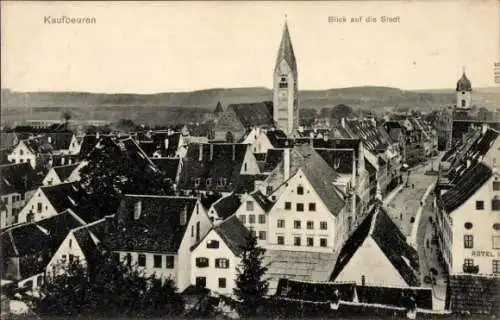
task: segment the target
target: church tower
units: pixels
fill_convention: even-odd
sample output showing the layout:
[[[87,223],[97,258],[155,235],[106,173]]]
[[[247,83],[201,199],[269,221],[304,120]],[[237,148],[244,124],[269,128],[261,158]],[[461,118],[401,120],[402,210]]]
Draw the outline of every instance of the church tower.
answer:
[[[464,68],[462,76],[457,82],[456,91],[456,105],[455,105],[457,109],[469,109],[471,108],[472,98],[471,93],[472,95],[472,89],[470,80],[467,77],[465,73],[465,68]]]
[[[285,21],[283,32],[274,70],[273,89],[273,118],[277,128],[283,131],[288,135],[292,135],[297,132],[299,124],[298,87],[298,74],[296,61],[289,32],[286,20]]]

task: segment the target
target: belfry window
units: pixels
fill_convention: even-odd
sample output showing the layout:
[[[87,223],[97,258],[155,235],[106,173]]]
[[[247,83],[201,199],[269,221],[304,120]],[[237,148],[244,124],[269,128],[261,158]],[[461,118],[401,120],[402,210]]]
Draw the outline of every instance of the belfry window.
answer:
[[[465,100],[461,100],[461,104],[463,108],[464,107],[466,106],[466,101]]]
[[[280,77],[279,88],[288,88],[288,84],[287,77],[283,75]]]

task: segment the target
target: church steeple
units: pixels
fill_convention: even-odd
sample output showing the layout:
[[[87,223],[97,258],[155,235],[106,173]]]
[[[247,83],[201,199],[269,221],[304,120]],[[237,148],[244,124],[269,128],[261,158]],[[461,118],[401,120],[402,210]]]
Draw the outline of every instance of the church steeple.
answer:
[[[292,135],[296,133],[298,129],[299,110],[298,103],[298,77],[297,64],[287,23],[286,18],[285,19],[282,36],[277,56],[274,72],[273,109],[273,117],[277,128],[283,131],[288,135]]]
[[[289,31],[285,15],[285,21],[281,41],[276,62],[276,68],[279,66],[280,62],[284,60],[288,63],[289,67],[296,71],[297,67],[296,61]]]

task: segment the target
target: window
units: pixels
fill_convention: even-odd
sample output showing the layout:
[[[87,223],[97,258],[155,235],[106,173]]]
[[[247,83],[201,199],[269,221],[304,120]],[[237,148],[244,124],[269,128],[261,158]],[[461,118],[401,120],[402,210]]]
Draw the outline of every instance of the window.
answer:
[[[494,236],[493,239],[493,249],[500,249],[500,237],[498,236]]]
[[[284,236],[277,236],[277,244],[280,245],[284,245]]]
[[[296,206],[296,211],[301,212],[305,211],[304,210],[304,204],[302,203],[297,203]]]
[[[307,229],[314,229],[314,222],[312,221],[307,221]]]
[[[473,248],[473,236],[471,235],[465,235],[464,238],[464,248]]]
[[[246,216],[244,215],[240,215],[239,217],[242,224],[245,224],[246,222]]]
[[[262,240],[266,240],[266,231],[259,231],[259,239]]]
[[[493,225],[493,229],[498,231],[499,229],[500,231],[500,223],[496,223],[494,224]]]
[[[200,258],[196,258],[196,266],[200,268],[204,268],[209,266],[209,259],[204,257],[198,257]]]
[[[301,221],[299,220],[295,220],[294,223],[294,229],[300,229],[301,227]]]
[[[484,210],[484,201],[476,201],[476,210]]]
[[[285,220],[281,219],[278,219],[277,222],[277,228],[285,228]]]
[[[314,246],[314,238],[310,237],[308,237],[307,240],[307,246],[311,247]]]
[[[472,267],[474,266],[474,262],[473,259],[464,259],[464,267]]]
[[[42,212],[43,207],[41,202],[37,203],[37,212],[40,212],[38,213]]]
[[[494,198],[496,199],[492,199],[492,209],[490,210],[495,211],[500,211],[500,199]]]
[[[162,256],[160,255],[154,255],[154,268],[161,268],[162,266]]]
[[[247,201],[246,204],[246,210],[249,211],[253,211],[254,209],[254,202],[252,201]]]
[[[271,186],[267,186],[266,189],[266,194],[268,195],[272,193],[272,187]]]
[[[132,261],[131,255],[132,254],[128,253],[126,255],[126,264],[127,266],[131,266],[131,259]]]
[[[197,188],[199,187],[200,183],[200,178],[195,178],[194,181],[194,187]]]
[[[461,106],[464,107],[466,106],[466,100],[461,100]]]
[[[244,170],[246,173],[247,169],[247,163],[244,163]]]
[[[215,259],[215,267],[217,268],[228,269],[229,267],[229,259],[223,258],[219,258]]]
[[[21,157],[22,156],[24,155],[24,151],[21,149],[19,153],[20,153]]]
[[[69,263],[72,263],[74,260],[74,255],[73,254],[69,254]]]
[[[321,221],[320,224],[320,229],[323,230],[327,230],[327,222],[325,221]]]
[[[69,244],[68,245],[71,250],[72,247],[72,239],[69,239]]]
[[[493,190],[496,191],[500,191],[500,181],[493,181]]]
[[[37,277],[37,287],[41,287],[43,284],[43,275],[42,277],[41,275]]]
[[[144,254],[139,254],[138,257],[138,266],[145,267],[146,265],[146,255]]]
[[[218,278],[218,287],[221,288],[226,288],[226,278]]]
[[[280,77],[279,88],[288,88],[288,85],[286,76],[282,76]]]
[[[257,237],[256,231],[251,229],[250,232],[252,237]]]
[[[206,277],[196,277],[196,286],[198,287],[205,288],[206,286]]]
[[[471,222],[467,222],[464,224],[464,228],[469,230],[472,229],[473,225]]]
[[[292,204],[291,206],[291,202],[285,202],[285,210],[291,210]]]
[[[168,269],[173,269],[174,267],[174,256],[168,255],[166,257],[166,266],[164,266]]]
[[[500,260],[493,260],[492,263],[492,273],[500,273]]]
[[[309,203],[309,211],[316,211],[316,204],[314,203]]]
[[[211,178],[207,178],[206,181],[206,185],[209,186],[211,185]]]
[[[304,193],[304,188],[302,186],[298,186],[297,189],[297,194],[299,195],[303,195]]]
[[[327,239],[325,238],[320,238],[320,246],[323,247],[327,247]]]
[[[255,220],[255,215],[253,214],[251,214],[247,217],[249,217],[249,224],[255,224],[256,218]]]
[[[265,224],[266,222],[266,217],[263,213],[262,215],[259,215],[259,224]]]
[[[191,228],[191,237],[194,237],[194,225],[192,225]]]
[[[301,246],[301,238],[299,237],[294,237],[294,246]]]
[[[219,241],[215,240],[209,240],[207,243],[207,248],[214,249],[218,249],[219,247]]]

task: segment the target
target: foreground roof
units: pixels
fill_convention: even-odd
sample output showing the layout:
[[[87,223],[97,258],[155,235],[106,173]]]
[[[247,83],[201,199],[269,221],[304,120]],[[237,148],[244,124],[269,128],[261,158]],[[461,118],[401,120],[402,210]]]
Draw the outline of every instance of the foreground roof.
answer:
[[[42,179],[37,175],[35,171],[31,166],[31,165],[25,162],[23,163],[0,165],[0,194],[3,195],[13,193],[15,192],[24,194],[28,191],[33,190],[37,188],[42,185]]]
[[[418,263],[418,252],[406,242],[406,237],[402,234],[400,230],[381,206],[376,205],[362,223],[358,227],[345,244],[340,253],[334,270],[331,276],[331,280],[334,281],[369,236],[374,240],[391,263],[409,286],[419,286],[420,282],[416,274],[419,267]]]

